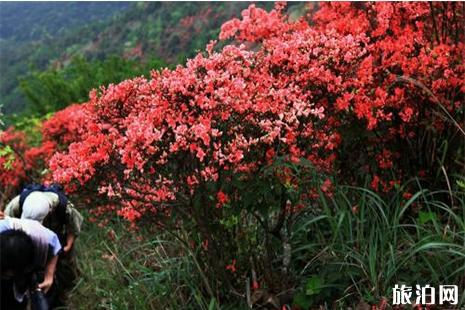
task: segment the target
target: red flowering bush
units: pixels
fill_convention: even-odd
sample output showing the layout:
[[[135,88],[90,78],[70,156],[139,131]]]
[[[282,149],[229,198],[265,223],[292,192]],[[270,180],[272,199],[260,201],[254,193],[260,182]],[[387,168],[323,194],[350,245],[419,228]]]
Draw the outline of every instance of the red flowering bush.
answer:
[[[117,203],[119,214],[132,221],[174,214],[193,224],[214,255],[217,275],[221,273],[219,265],[227,265],[238,245],[227,240],[237,240],[237,232],[230,229],[239,225],[244,212],[256,218],[266,234],[274,234],[284,245],[287,238],[281,229],[291,220],[291,210],[297,210],[316,193],[309,167],[355,182],[371,177],[374,189],[387,191],[422,170],[433,174],[433,166],[452,164],[452,160],[440,162],[426,162],[430,143],[461,143],[443,158],[452,159],[463,151],[462,129],[465,71],[463,33],[456,30],[465,17],[451,8],[441,13],[435,3],[431,9],[428,3],[323,3],[311,23],[301,20],[289,22],[280,3],[269,13],[252,5],[244,11],[242,20],[235,19],[223,25],[220,39],[256,42],[252,50],[243,45],[229,45],[213,53],[214,43],[208,46],[208,55],[199,54],[184,67],[152,73],[152,79],[137,78],[93,92],[85,106],[86,132],[80,132],[66,152],[55,154],[50,163],[54,179],[67,185],[70,191],[95,192],[96,188],[110,211]],[[330,194],[331,183],[329,179],[320,184],[323,191]],[[267,279],[268,286],[274,285],[272,279]],[[453,19],[446,27],[446,19]]]
[[[84,186],[91,179],[107,191],[111,185],[112,196],[120,197],[127,210],[134,209],[140,214],[146,211],[157,211],[162,204],[181,200],[187,202],[199,186],[208,183],[221,183],[235,173],[251,177],[275,158],[286,157],[291,163],[305,158],[323,171],[330,171],[335,158],[334,154],[341,137],[336,131],[338,123],[321,91],[319,97],[317,89],[325,89],[329,95],[336,96],[342,89],[341,81],[352,76],[336,76],[335,71],[350,71],[343,59],[348,60],[363,56],[364,50],[361,45],[365,37],[341,36],[334,32],[323,34],[308,29],[264,46],[261,51],[251,52],[241,47],[227,46],[219,53],[213,53],[206,57],[199,55],[185,66],[172,71],[154,72],[152,80],[138,78],[102,89],[100,94],[94,93],[87,105],[93,115],[89,120],[89,132],[81,142],[71,144],[67,153],[55,155],[50,164],[56,181],[74,186]],[[328,66],[323,53],[328,53],[340,61]],[[309,51],[313,51],[315,57],[302,63]]]
[[[463,58],[465,53],[464,34],[460,27],[463,23],[464,17],[455,4],[451,5],[419,3],[362,3],[358,4],[340,2],[336,3],[322,3],[314,16],[312,28],[321,32],[333,31],[350,36],[366,36],[365,54],[351,62],[351,71],[344,74],[353,74],[353,79],[342,79],[343,88],[334,97],[326,96],[330,106],[335,108],[335,116],[339,122],[342,143],[338,149],[337,172],[345,182],[357,182],[371,174],[375,190],[388,191],[396,184],[418,175],[419,171],[428,171],[426,177],[434,175],[442,165],[448,170],[453,171],[461,168],[454,164],[456,158],[464,155],[463,139],[465,134],[463,130],[464,118],[465,69]],[[302,22],[288,23],[276,11],[269,14],[252,6],[244,15],[242,21],[234,20],[223,25],[223,37],[234,35],[239,40],[257,41],[285,36],[310,26]],[[439,156],[429,156],[439,151],[441,143],[443,153]],[[327,62],[333,62],[332,57],[328,55]],[[269,24],[274,26],[261,27]]]
[[[80,140],[83,135],[87,132],[88,118],[89,116],[87,111],[83,105],[77,104],[73,104],[62,110],[57,112],[49,119],[42,124],[41,129],[43,141],[50,142],[54,142],[58,145],[60,149],[66,148],[69,144]]]
[[[12,127],[5,131],[0,133],[0,183],[4,199],[10,198],[18,192],[21,186],[27,183],[50,181],[50,176],[48,173],[48,162],[53,155],[60,150],[66,149],[71,142],[79,141],[83,134],[87,132],[86,125],[86,111],[83,106],[76,104],[58,112],[49,119],[43,122],[39,128],[42,134],[42,138],[38,146],[33,146],[34,143],[28,140],[25,132],[16,129]]]
[[[46,142],[37,147],[31,147],[27,141],[25,132],[15,130],[12,126],[5,131],[0,132],[0,206],[18,192],[21,186],[25,184],[41,178],[41,174],[48,163],[48,161],[55,152],[55,143],[51,142]]]
[[[342,176],[357,180],[355,170],[364,169],[363,175],[373,174],[373,188],[386,190],[420,170],[430,170],[434,163],[426,163],[421,160],[425,131],[431,130],[435,139],[446,131],[452,131],[460,139],[457,117],[463,117],[464,76],[462,33],[454,32],[454,25],[439,38],[430,35],[434,22],[429,21],[431,9],[424,3],[396,3],[362,4],[322,4],[311,25],[303,20],[288,22],[280,4],[270,13],[252,6],[244,11],[242,20],[235,19],[223,25],[220,38],[260,42],[259,50],[252,52],[241,46],[228,46],[218,53],[209,52],[207,57],[200,55],[173,71],[154,72],[152,80],[134,79],[101,90],[100,94],[94,93],[90,101],[87,121],[89,132],[80,142],[71,146],[67,154],[58,154],[52,162],[55,179],[75,187],[91,180],[104,191],[110,190],[113,197],[121,197],[125,208],[121,215],[131,210],[131,219],[148,211],[157,211],[160,206],[153,207],[153,202],[166,203],[190,196],[201,182],[218,182],[221,172],[254,174],[274,158],[284,156],[294,163],[305,157],[322,171],[335,171]],[[378,175],[389,175],[393,169],[397,178],[380,179]],[[443,19],[450,17],[453,12],[445,12]],[[452,121],[440,117],[443,111]],[[108,184],[108,172],[113,182]]]
[[[456,4],[432,3],[413,3],[324,3],[314,17],[315,27],[321,31],[334,28],[340,33],[355,35],[366,34],[369,38],[366,56],[355,69],[357,76],[352,92],[343,94],[334,101],[342,119],[347,124],[340,151],[340,169],[350,173],[343,173],[345,180],[352,178],[356,173],[353,168],[362,169],[364,175],[373,175],[372,185],[375,190],[389,191],[394,185],[416,176],[428,178],[427,182],[431,185],[438,170],[444,167],[450,173],[464,168],[455,160],[464,156],[465,78],[464,56],[465,52],[463,25],[465,17]],[[357,120],[366,120],[366,129],[353,124]]]
[[[10,128],[5,131],[0,132],[0,184],[3,190],[2,193],[6,192],[20,185],[21,181],[26,178],[26,173],[25,169],[26,165],[26,161],[24,157],[24,153],[26,149],[25,135],[21,132],[14,131],[14,128]]]

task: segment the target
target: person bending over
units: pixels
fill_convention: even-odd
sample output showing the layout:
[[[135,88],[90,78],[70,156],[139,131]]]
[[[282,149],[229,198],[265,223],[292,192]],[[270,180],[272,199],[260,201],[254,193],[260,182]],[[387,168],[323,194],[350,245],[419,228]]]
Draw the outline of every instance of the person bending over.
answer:
[[[54,298],[54,307],[65,307],[67,302],[69,293],[75,284],[79,274],[74,247],[74,242],[81,230],[83,218],[63,192],[61,186],[54,184],[47,186],[39,184],[33,184],[25,187],[22,192],[8,203],[5,209],[5,215],[16,218],[29,219],[38,221],[57,234],[60,241],[63,246],[63,250],[58,261],[56,276],[57,287],[56,298]]]
[[[63,249],[65,253],[70,252],[73,247],[75,239],[80,234],[83,218],[63,192],[62,186],[55,184],[48,186],[37,184],[32,184],[27,186],[22,190],[21,194],[12,199],[7,205],[4,212],[6,216],[26,219],[30,219],[38,221],[48,228],[55,232],[63,245]]]
[[[4,217],[0,222],[0,267],[1,283],[0,308],[12,310],[21,309],[26,309],[32,291],[38,288],[44,291],[50,299],[52,298],[53,292],[54,277],[59,253],[63,250],[56,234],[36,221],[24,219],[17,219],[8,217]],[[4,216],[0,213],[0,218]]]

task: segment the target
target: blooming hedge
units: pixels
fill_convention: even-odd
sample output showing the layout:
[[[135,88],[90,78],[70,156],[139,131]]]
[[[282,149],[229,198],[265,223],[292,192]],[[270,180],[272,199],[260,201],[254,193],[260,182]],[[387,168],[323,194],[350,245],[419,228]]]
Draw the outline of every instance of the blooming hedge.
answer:
[[[465,75],[463,33],[458,30],[464,18],[452,5],[441,16],[426,3],[322,3],[309,24],[304,18],[292,23],[282,11],[284,6],[280,3],[269,13],[252,5],[244,11],[242,20],[234,19],[223,25],[220,39],[232,38],[238,43],[214,52],[214,41],[207,49],[207,55],[201,54],[175,69],[152,73],[152,79],[137,78],[94,91],[86,105],[87,129],[66,152],[56,154],[50,164],[55,180],[69,185],[72,190],[91,184],[122,202],[121,214],[133,220],[148,211],[155,211],[165,204],[184,200],[192,195],[200,184],[211,182],[220,184],[233,173],[241,173],[245,177],[252,177],[275,158],[286,157],[291,163],[305,158],[321,171],[354,179],[355,169],[363,171],[362,175],[369,176],[375,189],[389,191],[394,185],[420,172],[431,172],[432,165],[419,158],[429,148],[424,139],[429,130],[436,144],[442,135],[448,134],[460,142],[462,130],[459,126],[464,114]]]

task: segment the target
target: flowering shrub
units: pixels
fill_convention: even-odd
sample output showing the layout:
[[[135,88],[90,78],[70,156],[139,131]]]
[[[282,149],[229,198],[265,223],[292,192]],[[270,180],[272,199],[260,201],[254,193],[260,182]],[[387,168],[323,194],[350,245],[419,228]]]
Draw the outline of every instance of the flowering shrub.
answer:
[[[0,133],[0,184],[3,189],[2,193],[6,198],[17,193],[22,185],[32,182],[41,182],[50,180],[50,176],[48,173],[48,163],[51,157],[60,150],[66,149],[71,142],[78,141],[86,131],[86,110],[80,105],[76,104],[58,112],[48,120],[44,121],[40,128],[42,135],[42,140],[39,145],[35,146],[26,138],[26,133],[12,127]]]
[[[42,124],[41,130],[43,138],[43,141],[54,142],[58,145],[60,149],[65,148],[71,143],[74,142],[79,141],[82,136],[87,132],[87,126],[88,124],[87,119],[89,116],[87,111],[82,104],[73,104],[62,110],[57,112],[49,119]]]
[[[453,171],[458,168],[452,164],[458,156],[463,156],[463,123],[464,117],[465,69],[463,60],[464,50],[464,35],[460,28],[464,18],[455,5],[445,6],[436,2],[431,7],[425,3],[373,3],[355,4],[340,2],[336,3],[322,3],[313,18],[314,24],[311,28],[320,32],[333,31],[349,36],[366,36],[365,54],[359,58],[349,59],[351,70],[345,74],[352,74],[352,79],[342,79],[342,87],[334,97],[326,96],[329,104],[335,108],[335,116],[340,123],[342,143],[338,149],[337,171],[346,183],[358,175],[357,171],[363,171],[362,176],[372,175],[376,190],[389,191],[395,184],[417,175],[419,171],[427,171],[433,176],[441,165]],[[234,36],[238,40],[254,41],[289,36],[289,32],[301,31],[309,25],[301,22],[288,23],[276,12],[267,13],[252,6],[243,16],[243,21],[233,20],[223,26],[222,37]],[[445,142],[450,145],[439,157],[430,156],[434,147]],[[328,54],[327,63],[333,62],[332,57]],[[290,50],[295,47],[289,43]],[[437,160],[442,156],[444,161]]]
[[[93,112],[89,132],[82,141],[70,145],[68,153],[56,155],[51,162],[55,180],[66,184],[85,186],[90,179],[98,182],[102,189],[112,189],[112,196],[121,197],[124,207],[136,209],[139,214],[148,211],[156,211],[160,204],[189,199],[202,184],[215,183],[221,184],[235,173],[251,177],[277,157],[286,157],[291,163],[305,158],[323,171],[331,171],[335,157],[334,153],[341,137],[335,130],[338,121],[329,112],[331,108],[321,94],[319,100],[311,101],[318,94],[310,92],[311,87],[326,89],[328,94],[336,96],[345,77],[335,75],[335,70],[346,71],[350,70],[342,59],[350,59],[363,56],[364,49],[360,46],[365,37],[341,36],[334,32],[323,34],[308,29],[304,32],[287,37],[285,41],[277,41],[258,52],[251,52],[241,47],[228,46],[219,53],[213,53],[206,57],[199,55],[185,66],[172,71],[154,72],[152,81],[138,78],[102,89],[100,94],[93,93],[87,105]],[[330,67],[323,55],[327,51],[336,59],[341,59]],[[316,57],[305,62],[300,61],[312,50]],[[296,46],[300,54],[296,54],[289,46]],[[317,51],[319,45],[326,47]],[[300,77],[296,81],[294,74]]]
[[[454,162],[464,154],[463,138],[465,133],[463,129],[464,120],[465,68],[463,59],[465,54],[464,35],[460,28],[464,21],[464,17],[455,4],[433,3],[366,3],[362,4],[336,3],[324,3],[314,17],[318,30],[335,29],[339,32],[350,35],[367,34],[370,43],[366,46],[367,54],[357,68],[357,79],[352,92],[344,94],[336,100],[336,105],[350,130],[342,140],[347,141],[340,149],[341,169],[351,172],[343,176],[347,178],[354,174],[353,168],[365,167],[365,173],[373,176],[373,189],[387,191],[396,184],[413,176],[433,177],[441,166],[450,171],[461,169]],[[366,130],[360,131],[351,122],[355,119],[366,120]]]
[[[13,128],[10,128],[0,133],[0,184],[2,188],[6,190],[6,188],[19,186],[23,179],[26,178],[26,174],[25,170],[26,162],[23,156],[26,148],[25,137],[24,133],[20,132],[16,132]]]
[[[235,19],[223,25],[220,39],[260,42],[259,50],[251,51],[242,46],[227,46],[220,52],[210,52],[207,56],[199,55],[174,71],[154,72],[151,80],[135,78],[92,94],[87,113],[88,134],[82,134],[66,153],[56,155],[51,163],[55,179],[76,188],[91,180],[100,186],[101,192],[111,188],[111,196],[121,198],[126,212],[132,209],[131,218],[137,217],[147,211],[157,211],[160,205],[191,196],[199,185],[206,182],[223,182],[221,174],[245,173],[252,176],[276,157],[284,156],[294,163],[304,157],[322,171],[338,171],[344,176],[353,176],[354,169],[365,169],[364,175],[373,174],[373,188],[386,191],[418,170],[432,168],[418,158],[404,159],[405,155],[419,156],[425,129],[430,127],[436,137],[447,130],[457,132],[455,117],[463,117],[464,75],[462,33],[454,32],[453,24],[437,38],[430,35],[433,23],[429,20],[431,8],[425,3],[384,3],[374,4],[324,3],[315,15],[313,26],[304,21],[288,22],[281,3],[269,13],[252,5],[244,11],[242,20]],[[442,111],[451,117],[453,124],[438,116]],[[393,168],[398,179],[385,178]],[[443,19],[450,17],[453,12],[447,11]]]

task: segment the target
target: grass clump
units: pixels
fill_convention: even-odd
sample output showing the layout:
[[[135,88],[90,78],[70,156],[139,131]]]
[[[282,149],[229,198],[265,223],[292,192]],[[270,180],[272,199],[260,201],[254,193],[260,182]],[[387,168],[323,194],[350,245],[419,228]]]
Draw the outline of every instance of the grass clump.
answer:
[[[339,187],[332,198],[321,197],[321,213],[309,212],[301,217],[293,236],[294,268],[301,280],[301,285],[296,293],[297,301],[303,308],[325,303],[328,308],[343,308],[363,303],[375,305],[388,305],[392,303],[392,289],[395,284],[411,286],[429,284],[437,288],[442,284],[452,284],[459,285],[459,296],[463,296],[463,292],[465,281],[465,206],[462,193],[458,192],[453,195],[457,204],[453,208],[442,200],[446,192],[436,191],[420,190],[408,199],[403,196],[401,191],[386,200],[366,188]],[[464,304],[464,296],[460,303]]]

